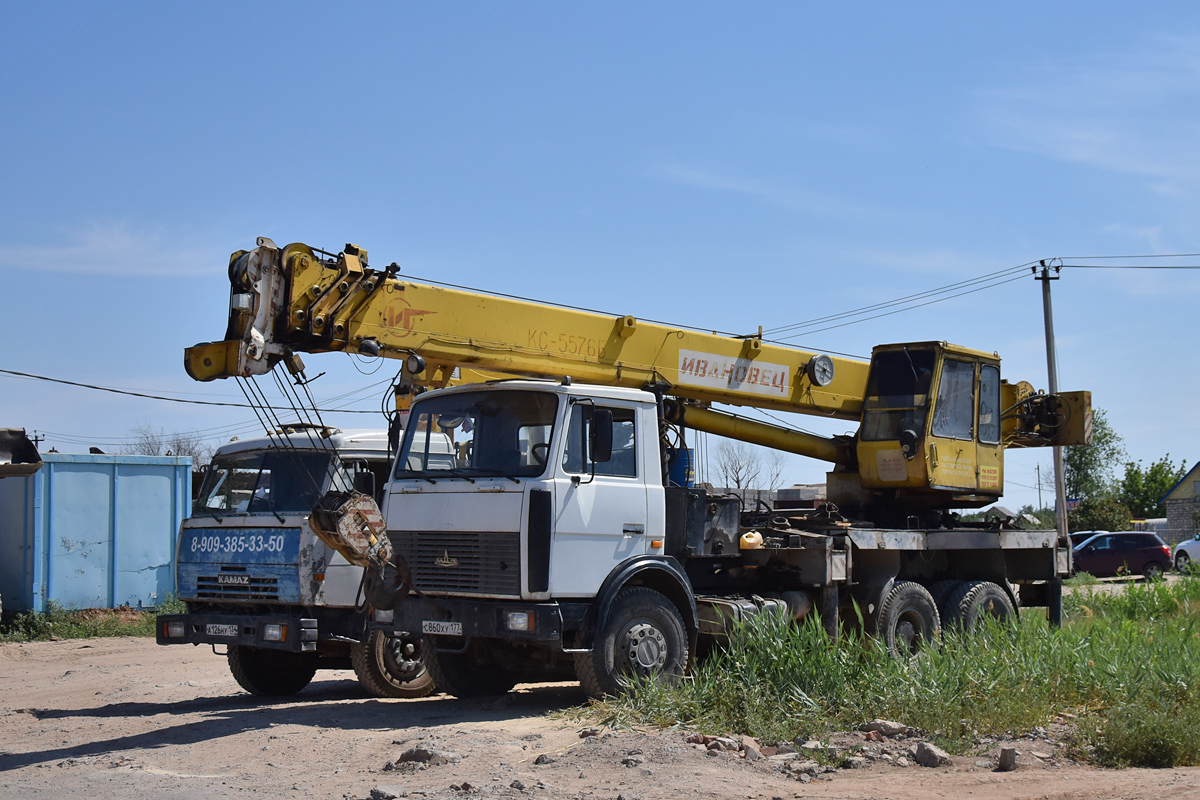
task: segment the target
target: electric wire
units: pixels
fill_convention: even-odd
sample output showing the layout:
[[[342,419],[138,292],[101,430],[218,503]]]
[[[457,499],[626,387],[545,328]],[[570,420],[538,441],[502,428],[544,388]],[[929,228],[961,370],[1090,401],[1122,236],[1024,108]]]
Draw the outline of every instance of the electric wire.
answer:
[[[860,315],[936,295],[950,292],[956,289],[1020,273],[1024,276],[1025,271],[1033,262],[1008,268],[951,284],[911,295],[805,321],[763,330],[765,334],[773,335],[791,330]]]
[[[17,377],[73,386],[92,390],[176,403],[237,408],[252,408],[247,404],[216,401],[194,400],[133,391],[73,381],[6,369],[0,369],[0,373]],[[344,408],[326,408],[318,410],[327,413],[351,413],[374,414],[373,410],[350,409]]]

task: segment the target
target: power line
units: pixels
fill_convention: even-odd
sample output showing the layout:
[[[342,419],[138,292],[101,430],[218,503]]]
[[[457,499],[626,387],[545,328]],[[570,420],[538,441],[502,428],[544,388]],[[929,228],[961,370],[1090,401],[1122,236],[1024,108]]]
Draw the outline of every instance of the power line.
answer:
[[[944,294],[963,287],[996,280],[1019,273],[1023,275],[1025,271],[1034,261],[943,286],[892,300],[882,302],[852,310],[770,329],[763,332],[774,334],[864,314],[940,294]]]
[[[242,403],[196,400],[157,395],[96,385],[5,369],[0,369],[0,373],[18,377],[55,383],[111,393],[185,404],[239,408],[252,408],[252,406]],[[378,412],[371,410],[361,410],[341,408],[317,409],[326,413],[350,413],[373,414]]]
[[[1026,278],[1023,271],[1026,267],[1022,267],[1022,273],[987,285],[950,295],[903,307],[895,310],[820,328],[773,340],[777,342],[787,342],[798,337],[822,332],[901,313],[955,298],[971,294]]]

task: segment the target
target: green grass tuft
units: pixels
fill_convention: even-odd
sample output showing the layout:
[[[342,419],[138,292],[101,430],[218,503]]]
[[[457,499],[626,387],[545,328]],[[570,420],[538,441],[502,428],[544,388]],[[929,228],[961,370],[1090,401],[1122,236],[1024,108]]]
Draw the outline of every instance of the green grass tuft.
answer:
[[[969,752],[983,735],[1021,734],[1051,721],[1064,709],[1080,714],[1080,751],[1107,765],[1172,766],[1200,764],[1200,740],[1193,735],[1200,721],[1200,579],[1189,578],[1173,583],[1159,582],[1131,585],[1121,594],[1073,592],[1065,627],[1055,631],[1036,610],[1016,624],[986,623],[970,634],[947,633],[938,644],[912,659],[893,659],[878,640],[851,632],[832,643],[815,617],[797,624],[770,614],[734,630],[729,643],[698,664],[689,678],[673,688],[653,681],[633,684],[625,696],[602,704],[595,710],[620,725],[686,726],[707,732],[749,734],[767,743],[823,737],[834,731],[852,729],[875,717],[894,719],[919,729],[952,752]]]
[[[126,606],[110,609],[69,609],[53,601],[48,602],[45,612],[26,611],[7,616],[0,625],[0,642],[21,642],[113,636],[151,637],[155,635],[155,618],[157,613],[186,613],[186,603],[173,596],[168,596],[157,609],[137,609]]]

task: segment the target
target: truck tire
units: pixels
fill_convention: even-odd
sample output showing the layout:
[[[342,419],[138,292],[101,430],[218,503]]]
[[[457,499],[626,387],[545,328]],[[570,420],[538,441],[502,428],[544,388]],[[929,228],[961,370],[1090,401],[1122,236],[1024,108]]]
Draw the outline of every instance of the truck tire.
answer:
[[[934,582],[928,586],[928,590],[935,603],[939,613],[939,617],[944,627],[953,615],[948,603],[949,598],[960,586],[962,582],[954,579],[948,579]]]
[[[434,690],[434,682],[421,658],[420,639],[404,635],[392,635],[382,631],[376,630],[370,632],[366,640],[351,646],[351,660],[354,671],[360,683],[371,695],[381,698],[413,698],[424,697]]]
[[[972,630],[984,617],[990,617],[1002,622],[1013,620],[1017,617],[1012,602],[1004,588],[993,582],[987,581],[965,581],[947,599],[948,616],[943,618],[945,626],[967,631]]]
[[[662,594],[646,587],[624,587],[616,596],[608,619],[603,629],[598,632],[591,652],[575,653],[575,669],[582,687],[589,697],[597,699],[622,693],[621,676],[644,678],[656,676],[661,680],[673,682],[679,680],[685,672],[688,660],[688,639],[682,616],[672,603]]]
[[[455,697],[466,698],[507,693],[516,685],[516,678],[511,672],[495,664],[488,655],[487,650],[476,642],[471,645],[465,653],[436,652],[433,647],[426,647],[423,651],[425,665],[437,688]]]
[[[924,646],[934,641],[940,632],[940,618],[936,604],[929,591],[919,584],[911,581],[896,582],[880,605],[876,625],[877,633],[884,641],[889,651],[896,657],[916,655]]]
[[[239,685],[252,695],[266,697],[277,697],[297,694],[310,683],[317,669],[317,658],[315,654],[268,650],[241,646],[228,646],[227,658],[230,670]]]

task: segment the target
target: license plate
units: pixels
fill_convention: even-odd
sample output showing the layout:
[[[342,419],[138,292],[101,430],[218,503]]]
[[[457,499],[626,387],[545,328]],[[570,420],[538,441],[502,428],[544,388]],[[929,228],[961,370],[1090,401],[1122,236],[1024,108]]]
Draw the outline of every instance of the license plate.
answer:
[[[239,634],[239,626],[236,624],[206,624],[205,629],[207,635],[226,637],[237,637]]]
[[[426,620],[422,622],[422,632],[425,634],[444,635],[463,636],[462,622],[458,622],[438,621]]]
[[[218,585],[229,585],[246,586],[250,585],[251,579],[249,575],[231,574],[218,574],[217,579]]]

